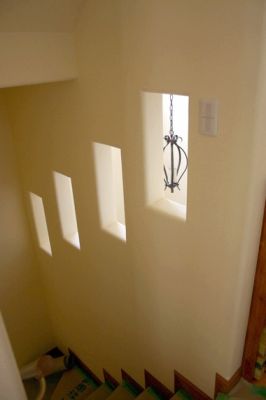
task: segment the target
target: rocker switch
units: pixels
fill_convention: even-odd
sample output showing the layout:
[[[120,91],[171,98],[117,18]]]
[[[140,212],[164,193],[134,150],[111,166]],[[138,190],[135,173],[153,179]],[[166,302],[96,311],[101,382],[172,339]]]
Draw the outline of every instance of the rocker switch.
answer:
[[[201,99],[199,105],[199,129],[200,133],[205,135],[216,136],[218,132],[218,101],[215,99]]]

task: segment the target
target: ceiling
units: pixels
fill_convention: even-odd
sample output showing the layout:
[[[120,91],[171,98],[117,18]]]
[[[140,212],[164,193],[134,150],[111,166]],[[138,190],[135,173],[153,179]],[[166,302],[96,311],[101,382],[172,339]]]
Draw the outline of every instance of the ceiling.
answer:
[[[0,0],[0,32],[72,32],[75,28],[79,15],[83,5],[87,0]]]

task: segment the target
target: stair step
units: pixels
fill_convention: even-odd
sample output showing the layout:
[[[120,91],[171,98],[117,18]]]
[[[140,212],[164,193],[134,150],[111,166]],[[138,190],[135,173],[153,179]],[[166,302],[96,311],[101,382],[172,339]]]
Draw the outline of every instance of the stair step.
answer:
[[[111,395],[113,391],[108,384],[104,383],[102,385],[98,387],[95,391],[88,395],[84,400],[104,400]]]
[[[84,371],[77,367],[70,370],[65,372],[57,385],[55,390],[52,396],[51,395],[51,400],[63,400],[73,398],[77,400],[82,400],[84,399],[98,388],[98,385],[89,377],[84,373]]]
[[[226,396],[228,395],[221,396],[221,395],[216,398],[218,400],[263,400],[263,396],[253,395],[247,396],[249,395],[239,396]]]
[[[162,397],[152,388],[150,387],[146,389],[137,397],[137,400],[162,400]],[[193,400],[193,398],[183,390],[179,390],[178,392],[173,395],[170,399],[171,400]]]
[[[241,394],[229,395],[221,393],[219,393],[216,399],[217,400],[262,400],[263,398],[263,396],[261,396],[254,394]]]
[[[217,400],[237,400],[241,399],[246,400],[261,400],[266,397],[266,388],[251,384],[243,379],[241,379],[234,388],[233,388],[229,394],[225,394],[219,393],[217,397]]]
[[[175,396],[172,396],[170,400],[193,400],[193,397],[184,390],[182,389],[178,390],[174,395]]]
[[[156,392],[153,388],[149,387],[150,388],[146,388],[137,398],[137,400],[161,400],[161,398]]]
[[[160,398],[153,389],[149,388],[147,388],[138,396],[138,400],[160,400]]]
[[[132,400],[136,398],[136,395],[125,385],[119,385],[110,395],[108,398],[108,400]]]

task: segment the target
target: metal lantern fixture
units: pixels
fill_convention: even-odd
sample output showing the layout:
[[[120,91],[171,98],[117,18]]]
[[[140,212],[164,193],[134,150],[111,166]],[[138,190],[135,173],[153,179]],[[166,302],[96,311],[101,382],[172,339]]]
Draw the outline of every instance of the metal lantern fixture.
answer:
[[[169,117],[170,121],[170,125],[169,134],[165,135],[163,139],[167,142],[163,148],[164,153],[169,153],[165,155],[168,156],[169,164],[169,173],[167,170],[166,163],[164,163],[164,175],[165,191],[168,187],[171,191],[172,194],[177,187],[179,191],[180,189],[179,184],[187,169],[188,165],[188,158],[186,153],[184,149],[178,144],[178,140],[183,140],[181,136],[174,134],[173,125],[173,96],[174,95],[170,94],[170,113]]]

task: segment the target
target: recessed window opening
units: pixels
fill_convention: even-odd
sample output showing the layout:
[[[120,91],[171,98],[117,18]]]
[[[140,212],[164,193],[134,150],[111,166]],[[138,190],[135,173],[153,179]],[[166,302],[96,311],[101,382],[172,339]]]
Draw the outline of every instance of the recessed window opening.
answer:
[[[60,221],[61,225],[61,228],[64,239],[74,246],[80,249],[80,243],[78,230],[76,216],[72,184],[71,178],[60,173],[54,171],[53,175],[54,175],[55,188]]]
[[[163,143],[163,148],[165,148],[163,156],[164,160],[164,165],[170,186],[171,186],[172,171],[173,175],[174,188],[169,187],[165,187],[165,197],[184,206],[187,204],[187,167],[188,161],[187,157],[188,149],[188,110],[189,100],[188,96],[174,95],[163,94],[163,130],[164,134]],[[173,172],[171,166],[171,140],[171,135],[175,138],[173,147]],[[171,111],[172,113],[172,119],[171,116]]]
[[[41,197],[31,192],[29,192],[35,227],[40,248],[46,252],[50,255],[52,255],[52,253],[49,236],[47,225],[44,208],[43,201]]]
[[[93,147],[95,167],[97,194],[101,228],[115,236],[125,241],[126,239],[126,230],[125,219],[124,202],[123,181],[122,170],[121,151],[119,148],[99,143],[93,143]]]
[[[187,198],[188,160],[188,132],[189,110],[189,97],[182,95],[155,93],[143,93],[143,121],[145,149],[146,192],[147,204],[158,208],[169,213],[186,220]]]

